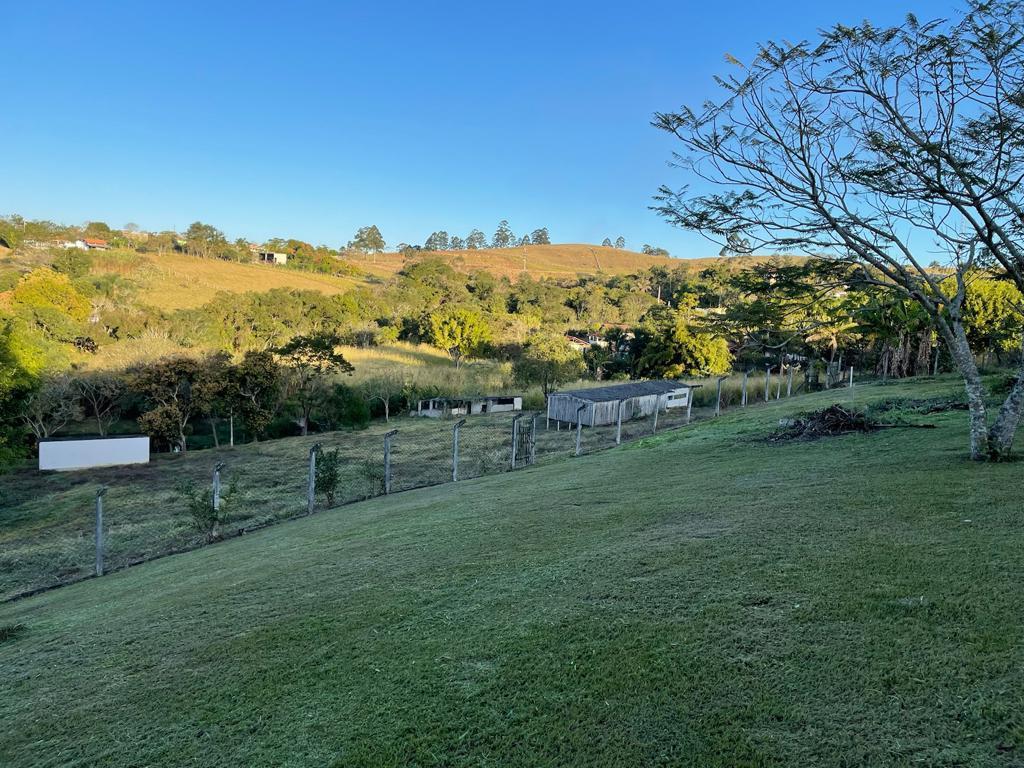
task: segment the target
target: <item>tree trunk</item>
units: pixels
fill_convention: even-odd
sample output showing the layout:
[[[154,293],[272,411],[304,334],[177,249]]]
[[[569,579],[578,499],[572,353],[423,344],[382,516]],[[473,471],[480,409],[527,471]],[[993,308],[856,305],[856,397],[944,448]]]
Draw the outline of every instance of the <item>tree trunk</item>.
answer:
[[[968,343],[962,320],[958,318],[949,320],[949,331],[945,334],[954,362],[964,381],[968,404],[970,432],[970,457],[975,460],[986,460],[989,455],[987,416],[981,379],[975,360]]]
[[[1024,408],[1024,357],[1023,355],[1018,369],[1016,379],[1009,393],[1000,408],[995,421],[989,432],[989,449],[990,457],[995,460],[1002,460],[1009,457],[1016,430],[1019,426]]]

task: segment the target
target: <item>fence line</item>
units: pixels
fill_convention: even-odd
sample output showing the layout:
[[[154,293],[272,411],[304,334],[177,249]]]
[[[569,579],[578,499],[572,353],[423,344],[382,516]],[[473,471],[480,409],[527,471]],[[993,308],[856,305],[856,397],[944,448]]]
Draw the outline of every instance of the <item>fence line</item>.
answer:
[[[215,517],[222,503],[221,476],[226,469],[233,481],[241,480],[242,491],[224,496],[229,511],[243,507],[247,513],[226,518],[218,532],[217,539],[239,535],[290,518],[383,495],[489,475],[600,452],[662,432],[679,429],[692,422],[690,408],[667,408],[665,403],[651,415],[623,420],[622,400],[612,424],[585,427],[581,405],[573,429],[561,430],[561,424],[550,425],[542,411],[439,422],[427,419],[410,419],[384,433],[323,433],[307,454],[290,452],[260,466],[256,483],[246,486],[245,465],[227,466],[220,453],[211,472],[199,465],[180,467],[193,475],[193,484],[201,484],[203,476]],[[164,516],[178,519],[152,540],[140,541],[132,520],[118,522],[116,486],[109,488],[104,522],[104,498],[111,480],[95,495],[95,561],[61,549],[59,562],[27,582],[7,600],[91,576],[98,576],[159,557],[211,543],[194,532],[183,531],[182,514],[168,509]],[[317,485],[318,456],[327,450],[338,453],[337,485],[331,494],[331,504]],[[722,394],[724,377],[717,380],[716,401],[707,416],[717,416],[729,406]],[[739,408],[751,407],[746,384],[753,379],[748,371],[744,376]],[[852,387],[854,383],[853,369],[828,385]],[[803,383],[794,391],[791,368],[785,386],[786,398],[800,393]],[[765,374],[766,404],[773,401],[770,389],[773,377],[770,367]],[[272,442],[259,445],[259,453],[280,452]],[[776,400],[782,398],[783,373],[777,374]],[[260,507],[273,505],[280,511],[261,517]]]

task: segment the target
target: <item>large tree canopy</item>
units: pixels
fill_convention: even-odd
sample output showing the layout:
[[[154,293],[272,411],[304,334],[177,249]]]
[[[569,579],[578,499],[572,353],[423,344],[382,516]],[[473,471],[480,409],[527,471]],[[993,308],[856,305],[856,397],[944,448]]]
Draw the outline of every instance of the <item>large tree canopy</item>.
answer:
[[[1024,68],[1024,20],[1019,2],[972,2],[956,20],[922,23],[910,16],[903,27],[835,26],[814,43],[773,43],[763,46],[755,60],[736,75],[719,79],[726,95],[719,102],[657,115],[653,124],[678,138],[684,150],[676,158],[693,182],[691,189],[661,189],[657,208],[668,220],[745,249],[801,250],[850,264],[850,278],[891,290],[921,305],[946,343],[965,382],[970,409],[972,456],[1000,458],[1009,452],[1024,402],[1024,368],[991,425],[986,412],[985,395],[963,322],[970,272],[987,267],[1024,289]],[[937,252],[955,278],[950,282],[929,265]]]

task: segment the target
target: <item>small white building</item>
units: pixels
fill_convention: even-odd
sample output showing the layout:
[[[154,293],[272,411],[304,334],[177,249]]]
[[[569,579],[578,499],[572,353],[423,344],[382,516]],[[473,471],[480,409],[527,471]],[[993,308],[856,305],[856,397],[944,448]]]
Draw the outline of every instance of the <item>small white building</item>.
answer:
[[[47,438],[39,441],[39,469],[60,471],[148,463],[150,459],[150,437],[142,435],[123,436]]]
[[[512,396],[496,395],[494,396],[476,396],[460,398],[444,397],[432,398],[418,401],[414,415],[432,418],[453,417],[491,413],[522,411],[522,396]]]
[[[257,253],[258,260],[262,263],[282,265],[286,264],[288,259],[288,255],[284,253],[260,250]]]

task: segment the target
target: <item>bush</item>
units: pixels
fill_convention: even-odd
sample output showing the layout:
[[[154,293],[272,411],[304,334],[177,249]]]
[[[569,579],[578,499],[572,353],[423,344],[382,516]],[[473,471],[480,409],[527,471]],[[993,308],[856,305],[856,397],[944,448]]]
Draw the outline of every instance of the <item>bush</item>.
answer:
[[[330,451],[319,451],[317,456],[315,470],[315,494],[324,497],[328,507],[333,507],[335,503],[337,490],[340,480],[341,461],[338,448]]]
[[[193,483],[185,483],[179,486],[179,494],[184,501],[192,527],[205,536],[207,541],[213,541],[221,537],[220,527],[228,520],[227,511],[230,497],[236,492],[236,486],[233,481],[227,492],[221,491],[219,510],[214,510],[212,487],[207,485],[200,489]]]

